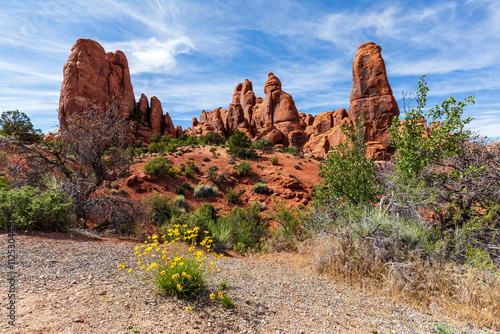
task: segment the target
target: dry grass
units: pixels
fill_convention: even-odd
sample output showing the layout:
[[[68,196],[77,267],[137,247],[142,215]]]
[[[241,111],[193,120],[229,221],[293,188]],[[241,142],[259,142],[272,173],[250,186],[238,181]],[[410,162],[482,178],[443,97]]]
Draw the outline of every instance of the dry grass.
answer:
[[[498,273],[482,271],[452,263],[424,260],[415,255],[408,260],[398,262],[394,262],[395,254],[388,254],[367,240],[354,240],[345,235],[329,236],[322,235],[302,244],[299,251],[306,255],[315,266],[316,271],[329,276],[336,281],[348,282],[355,286],[394,300],[401,301],[428,312],[432,312],[439,316],[444,314],[465,321],[494,328],[500,330],[500,282]]]

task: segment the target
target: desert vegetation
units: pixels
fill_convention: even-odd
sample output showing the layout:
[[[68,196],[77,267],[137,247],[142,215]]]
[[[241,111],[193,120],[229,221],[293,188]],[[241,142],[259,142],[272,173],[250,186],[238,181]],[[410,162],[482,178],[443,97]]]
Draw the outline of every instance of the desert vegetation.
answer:
[[[136,226],[151,226],[157,233],[135,248],[137,264],[117,263],[118,267],[168,294],[184,298],[216,298],[223,307],[232,307],[233,300],[207,283],[212,272],[219,270],[216,262],[222,259],[221,252],[232,251],[240,254],[285,251],[298,251],[311,257],[315,269],[320,273],[389,295],[425,308],[433,304],[457,316],[500,327],[500,284],[498,278],[500,258],[500,146],[493,146],[484,138],[465,129],[470,120],[463,118],[464,108],[475,101],[470,96],[461,103],[450,97],[431,109],[426,107],[427,85],[423,76],[414,99],[405,99],[405,119],[394,119],[389,129],[391,145],[396,149],[391,161],[383,162],[368,158],[363,115],[351,126],[341,128],[346,141],[330,151],[319,167],[319,181],[313,192],[313,201],[307,206],[291,206],[275,197],[271,208],[255,201],[242,207],[237,182],[249,179],[258,170],[251,166],[265,152],[291,154],[295,173],[308,168],[302,152],[294,146],[284,147],[274,152],[270,141],[262,140],[252,141],[238,129],[227,140],[213,131],[200,137],[183,135],[178,137],[154,135],[149,144],[127,145],[126,136],[132,124],[112,106],[105,111],[94,109],[67,118],[57,136],[42,137],[25,114],[5,111],[0,120],[0,148],[8,155],[0,156],[0,163],[4,172],[0,179],[0,226],[5,227],[13,221],[22,230],[63,230],[67,227],[84,225],[147,238]],[[162,195],[155,190],[141,197],[132,196],[115,181],[128,175],[134,160],[141,161],[145,180],[161,179],[178,194],[174,197]],[[200,159],[210,167],[189,160],[179,166],[172,162],[174,154],[183,154],[183,149],[210,146]],[[252,196],[272,197],[272,189],[266,181],[260,180],[250,186]],[[226,146],[234,174],[222,173],[218,165],[221,146]],[[276,175],[284,179],[281,170],[285,156],[264,158],[266,167],[275,168]],[[233,207],[223,213],[211,203],[218,197]],[[288,174],[289,183],[295,186],[301,181],[292,174]],[[197,207],[189,204],[187,198],[199,201]],[[143,182],[132,176],[126,182]],[[429,128],[421,119],[429,120]]]

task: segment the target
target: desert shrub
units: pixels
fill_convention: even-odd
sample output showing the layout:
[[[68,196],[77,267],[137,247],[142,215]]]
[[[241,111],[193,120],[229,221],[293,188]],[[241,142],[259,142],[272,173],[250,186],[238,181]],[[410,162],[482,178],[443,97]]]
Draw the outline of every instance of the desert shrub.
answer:
[[[252,145],[257,150],[263,151],[267,151],[271,150],[273,146],[273,142],[271,140],[267,139],[258,139],[254,141]]]
[[[220,145],[224,144],[226,140],[224,137],[220,136],[220,134],[215,132],[210,132],[205,135],[201,136],[200,136],[199,140],[207,145]]]
[[[202,158],[202,161],[205,162],[209,162],[210,160],[210,158],[205,156],[205,157]]]
[[[148,152],[149,154],[156,153],[160,152],[160,145],[157,143],[153,143],[148,146]]]
[[[183,195],[184,194],[186,189],[180,185],[178,185],[175,187],[175,191],[179,194]]]
[[[230,158],[228,162],[228,164],[233,165],[235,164],[235,162],[233,158]]]
[[[184,176],[189,179],[192,179],[194,177],[194,173],[192,169],[190,168],[192,167],[187,167],[184,171]]]
[[[264,194],[266,194],[269,190],[269,188],[267,184],[262,182],[259,182],[255,184],[252,189],[255,193]]]
[[[277,227],[271,231],[271,237],[267,240],[265,245],[268,251],[295,251],[300,243],[311,237],[311,235],[304,227],[303,221],[308,213],[298,208],[287,207],[285,200],[279,203],[276,201],[272,212],[267,218],[268,220],[278,223]]]
[[[234,249],[241,253],[245,253],[250,248],[258,249],[260,246],[261,239],[265,234],[265,228],[261,225],[260,208],[255,204],[246,208],[237,207],[225,216],[220,217],[216,222],[212,222],[209,227],[213,235],[215,243],[219,246]]]
[[[415,99],[417,103],[416,108],[405,108],[405,118],[401,126],[397,117],[393,120],[392,126],[389,128],[391,141],[396,148],[396,169],[403,178],[410,178],[422,172],[426,166],[435,163],[440,163],[446,158],[461,152],[465,149],[465,143],[471,132],[463,128],[473,119],[471,118],[462,119],[463,109],[470,103],[475,103],[472,96],[467,97],[464,102],[457,102],[452,96],[445,100],[441,104],[429,109],[424,113],[426,106],[428,87],[423,75],[419,82],[419,86]],[[430,129],[426,129],[420,123],[424,118],[431,123]]]
[[[242,161],[237,167],[238,174],[241,176],[246,176],[250,174],[252,170],[252,168],[248,161]]]
[[[230,136],[228,142],[228,151],[229,153],[238,157],[247,159],[255,155],[255,149],[252,144],[251,140],[249,139],[245,133],[238,130],[236,130],[233,136]]]
[[[160,143],[162,141],[162,137],[159,133],[155,133],[150,139],[151,142],[154,143]]]
[[[74,206],[70,197],[66,194],[52,190],[41,192],[36,188],[28,186],[24,186],[21,188],[0,190],[0,226],[5,227],[11,223],[15,223],[18,229],[29,230],[62,230],[71,223],[74,212]]]
[[[238,202],[239,196],[237,192],[236,192],[234,188],[228,188],[226,192],[226,198],[228,202],[233,203],[233,204]]]
[[[165,176],[169,174],[172,167],[172,165],[171,161],[166,158],[162,156],[159,156],[154,158],[146,164],[144,166],[144,171],[158,176]]]
[[[214,186],[215,187],[208,186],[202,185],[204,184],[199,184],[195,189],[194,191],[194,195],[198,197],[214,197],[218,196],[218,187]]]
[[[210,150],[211,154],[212,152],[213,158],[213,159],[217,159],[218,155],[217,154],[217,149],[215,147],[211,147]]]
[[[191,191],[195,189],[194,188],[190,183],[186,182],[185,182],[182,184],[183,185],[181,186],[187,190]]]
[[[119,194],[117,195],[124,196],[128,195],[127,190],[122,188],[123,189],[119,189],[117,193]]]
[[[181,214],[183,212],[177,206],[173,204],[167,196],[160,195],[156,192],[152,192],[154,193],[146,198],[146,202],[150,208],[150,215],[153,222],[160,226],[168,222],[173,218]]]
[[[366,157],[366,146],[364,142],[364,116],[360,115],[356,127],[344,126],[342,130],[347,139],[346,143],[338,145],[337,147],[330,150],[326,158],[319,166],[319,173],[322,183],[315,188],[315,200],[329,202],[343,200],[353,205],[357,205],[374,201],[376,195],[380,194],[380,185],[376,175],[374,162]]]
[[[279,160],[278,157],[271,157],[270,156],[269,161],[271,164],[272,165],[277,165],[279,164]]]
[[[4,176],[0,176],[0,192],[3,189],[8,189],[9,187],[8,181]]]
[[[186,163],[188,166],[189,167],[195,172],[199,172],[199,167],[195,165],[194,161],[187,161]]]
[[[294,164],[294,168],[298,170],[302,169],[301,168],[300,165],[296,164],[295,166]]]
[[[179,195],[175,197],[174,201],[174,205],[179,208],[187,210],[188,208],[189,210],[189,204],[185,201],[185,197],[183,195]]]

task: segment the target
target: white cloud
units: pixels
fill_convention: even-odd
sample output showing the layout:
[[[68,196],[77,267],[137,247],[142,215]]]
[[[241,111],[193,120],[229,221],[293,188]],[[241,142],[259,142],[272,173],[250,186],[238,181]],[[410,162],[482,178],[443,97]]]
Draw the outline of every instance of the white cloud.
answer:
[[[187,54],[196,49],[188,37],[183,36],[173,39],[160,41],[155,37],[145,40],[136,40],[128,42],[111,43],[105,44],[107,49],[120,49],[125,52],[128,58],[131,74],[137,74],[149,72],[158,73],[167,73],[176,66],[175,57],[180,54]]]

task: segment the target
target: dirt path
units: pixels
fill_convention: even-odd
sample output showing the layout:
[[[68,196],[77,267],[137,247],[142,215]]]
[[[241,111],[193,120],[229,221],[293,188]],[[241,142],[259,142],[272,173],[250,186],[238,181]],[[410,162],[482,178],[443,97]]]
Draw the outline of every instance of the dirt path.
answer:
[[[134,242],[111,239],[92,238],[73,233],[58,234],[38,233],[34,235],[19,235],[15,237],[18,260],[17,268],[20,273],[16,280],[16,327],[8,326],[7,311],[7,234],[0,235],[0,249],[2,268],[1,285],[2,307],[0,311],[0,333],[366,333],[436,333],[436,323],[443,323],[449,328],[454,328],[456,333],[493,333],[455,324],[451,320],[422,313],[413,309],[357,292],[349,287],[331,283],[325,278],[315,275],[303,257],[296,254],[275,254],[251,257],[228,257],[221,265],[217,280],[229,282],[228,293],[236,303],[236,308],[227,310],[207,298],[197,303],[155,294],[154,289],[117,269],[117,263],[122,260],[132,261]],[[191,312],[186,311],[186,306],[195,306]]]

